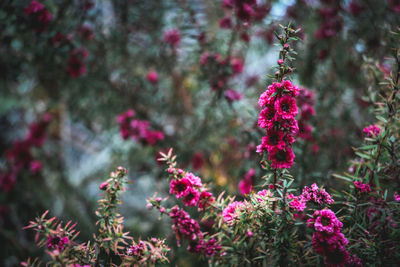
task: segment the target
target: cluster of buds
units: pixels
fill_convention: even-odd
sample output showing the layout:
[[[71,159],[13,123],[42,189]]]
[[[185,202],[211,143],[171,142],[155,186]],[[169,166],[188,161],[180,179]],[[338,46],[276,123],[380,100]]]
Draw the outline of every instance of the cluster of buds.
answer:
[[[232,28],[239,33],[240,39],[245,42],[250,42],[250,37],[247,33],[251,23],[258,22],[262,21],[271,10],[271,6],[267,4],[261,4],[254,0],[222,0],[222,7],[225,12],[225,17],[219,20],[219,24],[220,28],[224,29],[228,29]]]
[[[162,131],[156,131],[150,129],[150,122],[146,120],[142,120],[134,119],[135,111],[130,109],[118,115],[117,120],[120,127],[120,133],[124,141],[130,137],[136,141],[146,145],[146,144],[150,145],[154,145],[158,142],[164,139],[164,135]]]

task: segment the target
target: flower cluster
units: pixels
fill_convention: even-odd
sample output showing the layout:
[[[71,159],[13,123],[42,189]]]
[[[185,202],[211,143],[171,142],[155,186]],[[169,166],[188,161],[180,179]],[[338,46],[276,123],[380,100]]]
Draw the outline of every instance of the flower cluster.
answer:
[[[251,168],[245,175],[243,179],[239,181],[238,188],[241,195],[246,195],[250,193],[253,189],[253,179],[255,175],[255,171],[254,168]]]
[[[29,126],[29,131],[27,135],[24,139],[15,141],[12,148],[6,151],[6,156],[9,167],[9,171],[3,172],[0,168],[0,187],[4,192],[8,192],[15,186],[16,180],[17,175],[24,169],[28,169],[31,174],[37,174],[42,168],[42,163],[34,158],[32,154],[32,148],[35,147],[39,148],[43,146],[45,140],[47,127],[51,119],[51,114],[45,114],[41,120],[37,122],[33,123]]]
[[[36,0],[33,0],[29,5],[24,8],[24,12],[27,17],[28,17],[29,21],[34,28],[36,33],[41,33],[45,31],[47,27],[47,26],[51,20],[51,15],[44,5]]]
[[[204,52],[201,56],[200,63],[204,70],[209,76],[209,83],[212,90],[221,92],[225,90],[225,96],[227,100],[231,102],[239,100],[243,97],[239,92],[228,87],[228,80],[232,77],[243,72],[243,61],[239,58],[223,58],[220,54],[216,53]]]
[[[134,139],[135,141],[140,142],[144,144],[155,145],[159,141],[163,140],[164,136],[163,132],[151,130],[149,128],[151,122],[144,120],[133,119],[135,115],[134,110],[130,109],[125,112],[118,115],[117,120],[120,127],[120,133],[124,141],[130,137]]]
[[[315,100],[314,93],[311,91],[305,88],[300,88],[298,97],[297,98],[297,103],[299,106],[300,111],[300,115],[298,119],[298,122],[299,130],[297,134],[297,137],[310,141],[313,139],[311,132],[312,132],[312,128],[308,123],[311,117],[315,115],[314,104]]]
[[[188,248],[187,247],[188,251],[195,253],[201,253],[208,257],[216,255],[221,249],[221,247],[218,243],[216,239],[212,238],[206,241],[205,238],[205,234],[200,230],[200,226],[196,220],[192,219],[188,213],[177,206],[174,206],[169,214],[170,218],[171,218],[173,223],[172,228],[176,235],[178,245],[180,245],[180,240],[183,239],[190,241]]]
[[[354,185],[360,193],[367,193],[372,191],[370,185],[362,183],[361,181],[357,181],[353,183],[355,184]]]
[[[213,202],[214,200],[212,193],[208,192],[206,188],[204,188],[200,178],[189,172],[184,172],[183,170],[170,168],[169,172],[175,175],[170,182],[170,188],[169,193],[175,195],[177,199],[182,198],[183,203],[187,206],[197,206],[201,209],[203,209],[209,205],[209,203]]]
[[[297,115],[298,110],[295,97],[299,94],[299,88],[291,83],[288,79],[281,82],[275,82],[260,96],[259,105],[263,108],[259,115],[258,124],[261,128],[267,128],[267,135],[262,138],[262,142],[257,148],[257,152],[261,153],[264,151],[268,151],[268,159],[272,161],[271,167],[276,168],[290,168],[293,164],[295,156],[291,147],[295,140],[293,136],[298,130],[298,124],[294,117]]]
[[[76,78],[82,76],[86,73],[86,63],[85,61],[89,54],[88,50],[84,48],[75,48],[71,53],[67,63],[67,70],[66,70],[68,74],[71,78]]]
[[[294,196],[293,194],[289,194],[287,198],[291,200],[292,200],[289,204],[290,207],[298,211],[303,211],[306,207],[307,202],[311,201],[312,202],[319,205],[326,204],[330,204],[334,203],[334,201],[330,195],[323,188],[319,188],[315,182],[313,185],[312,183],[311,188],[310,188],[306,186],[304,187],[301,195],[299,196]]]
[[[329,39],[333,37],[339,32],[341,31],[342,27],[342,21],[339,15],[339,11],[340,7],[336,6],[328,6],[321,8],[317,11],[319,11],[319,15],[322,21],[320,26],[315,35],[317,39],[324,40]]]
[[[178,29],[172,28],[174,29],[169,29],[164,32],[164,41],[168,44],[174,48],[175,48],[178,46],[179,46],[181,39],[181,35]]]
[[[247,31],[251,22],[257,22],[262,21],[265,16],[269,13],[271,9],[270,5],[257,3],[257,0],[222,0],[222,7],[225,11],[226,15],[224,18],[220,19],[219,24],[220,28],[227,29],[234,28],[239,31],[240,39],[246,42],[250,42],[250,37]],[[233,23],[232,14],[236,19],[236,24]]]
[[[49,234],[46,245],[49,250],[57,250],[62,251],[64,248],[69,242],[69,238],[65,236],[63,237],[59,235],[54,236],[50,235]]]
[[[372,137],[370,138],[378,136],[380,134],[381,128],[379,126],[375,125],[372,125],[368,126],[363,129],[363,133],[366,134],[367,137]]]
[[[223,218],[226,223],[230,224],[234,223],[235,218],[236,218],[239,216],[240,212],[244,210],[246,206],[247,205],[243,202],[239,201],[235,201],[231,203],[223,210],[222,215]]]
[[[343,266],[348,263],[353,263],[359,261],[359,260],[356,256],[350,257],[350,255],[346,248],[348,241],[342,233],[340,232],[343,225],[341,221],[337,218],[334,212],[328,209],[321,210],[316,210],[311,218],[307,222],[309,227],[314,229],[315,231],[313,235],[312,244],[315,251],[317,253],[324,256],[327,266]]]

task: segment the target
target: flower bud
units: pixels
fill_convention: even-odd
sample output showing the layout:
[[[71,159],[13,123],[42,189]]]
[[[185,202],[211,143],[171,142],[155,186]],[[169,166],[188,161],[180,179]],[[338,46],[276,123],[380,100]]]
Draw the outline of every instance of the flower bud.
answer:
[[[283,65],[284,64],[284,60],[283,59],[279,59],[277,63],[279,64],[277,65]]]
[[[165,208],[163,207],[161,207],[160,210],[161,213],[164,213],[165,212]]]
[[[153,208],[153,205],[150,203],[147,203],[146,207],[149,211],[150,210]]]
[[[106,182],[102,182],[104,183],[101,183],[99,187],[101,191],[102,190],[106,190],[108,185],[108,183]]]
[[[156,200],[157,202],[161,202],[162,200],[162,198],[161,197],[157,197]]]

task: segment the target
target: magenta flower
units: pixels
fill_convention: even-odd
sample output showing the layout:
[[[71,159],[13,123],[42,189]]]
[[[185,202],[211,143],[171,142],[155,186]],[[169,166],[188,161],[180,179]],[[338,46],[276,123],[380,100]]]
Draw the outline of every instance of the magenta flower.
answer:
[[[235,58],[231,60],[231,65],[232,69],[235,74],[241,73],[243,70],[243,62],[242,60],[238,58]]]
[[[277,148],[279,147],[274,147],[270,150],[268,155],[268,159],[272,161],[271,167],[274,168],[289,168],[293,165],[295,156],[292,149],[290,147],[286,146],[285,147]]]
[[[231,89],[229,89],[224,92],[224,94],[226,99],[230,102],[232,102],[240,100],[243,98],[243,95],[239,92],[235,90]]]
[[[313,225],[316,231],[320,232],[324,232],[328,234],[339,233],[343,225],[337,218],[335,214],[332,210],[326,209],[322,209],[324,210],[315,211],[312,218],[306,222],[310,225],[308,226]]]
[[[88,56],[88,51],[84,48],[80,48],[73,50],[71,54],[67,63],[67,72],[71,78],[76,78],[82,76],[86,73],[86,65],[85,60]]]
[[[8,192],[15,186],[16,182],[16,178],[14,173],[13,172],[10,172],[6,173],[0,173],[0,188],[6,193]]]
[[[164,35],[164,41],[173,47],[177,47],[180,43],[181,38],[181,34],[180,34],[179,30],[174,28],[175,29],[170,29],[165,32]]]
[[[267,105],[260,113],[258,120],[258,125],[262,128],[272,128],[274,124],[274,118],[276,113],[275,109],[273,105]]]
[[[214,202],[215,199],[214,198],[212,193],[206,191],[202,191],[204,192],[201,192],[199,200],[199,204],[198,205],[200,209],[203,209],[210,205],[210,203]]]
[[[219,27],[223,29],[228,29],[232,27],[232,21],[230,17],[225,17],[221,19],[220,19],[219,23]]]
[[[35,160],[30,163],[30,171],[32,174],[36,174],[40,172],[43,166],[43,165],[40,161],[36,160]]]
[[[394,194],[394,197],[395,201],[400,202],[400,196],[399,193],[398,195],[396,191]]]
[[[24,12],[28,17],[35,29],[35,32],[38,33],[44,32],[46,30],[47,26],[51,20],[51,15],[49,11],[44,7],[44,5],[39,2],[35,0],[33,0],[28,6],[24,8]]]
[[[197,152],[192,156],[191,161],[191,163],[194,170],[198,170],[202,168],[205,162],[204,156],[202,152]]]
[[[199,225],[197,221],[191,218],[189,214],[183,210],[181,210],[178,206],[174,206],[176,207],[173,207],[169,215],[173,222],[172,228],[173,230],[176,234],[178,243],[179,245],[179,240],[182,238],[189,240],[195,240],[202,239],[203,235],[203,234],[200,229]]]
[[[280,116],[284,119],[288,119],[293,118],[297,115],[298,109],[296,103],[296,99],[290,96],[286,95],[284,97],[278,98],[274,105],[275,105],[275,109],[278,115]]]
[[[200,196],[200,192],[192,187],[188,187],[188,190],[187,190],[183,199],[183,204],[184,202],[185,206],[197,206]]]
[[[149,71],[146,77],[148,81],[154,84],[156,84],[158,81],[158,73],[154,70],[150,70],[152,71]]]
[[[371,125],[367,127],[366,126],[363,130],[363,134],[364,133],[369,137],[375,137],[379,135],[380,134],[381,128],[379,126],[375,125]]]
[[[68,237],[62,237],[58,235],[54,236],[52,236],[50,235],[47,240],[47,241],[46,245],[48,249],[62,251],[64,248],[69,242],[69,241]]]
[[[197,176],[196,176],[192,173],[191,172],[187,172],[186,171],[184,179],[185,178],[189,180],[191,185],[194,186],[201,187],[202,185],[201,178]]]
[[[306,202],[302,201],[303,200],[299,197],[292,195],[294,194],[289,194],[287,197],[287,199],[292,200],[289,204],[289,206],[293,209],[297,210],[298,211],[303,211],[306,207]]]
[[[169,193],[172,194],[176,195],[176,196],[178,199],[185,196],[190,188],[191,188],[191,183],[187,178],[183,178],[179,180],[172,179],[170,183],[170,189]]]
[[[354,181],[354,185],[359,191],[359,192],[363,193],[367,193],[372,191],[370,185],[362,183],[361,181],[356,181],[355,183]]]
[[[239,201],[236,201],[231,203],[223,210],[222,215],[222,216],[226,223],[230,224],[234,222],[232,221],[237,217],[239,212],[245,208],[245,204],[244,203]]]

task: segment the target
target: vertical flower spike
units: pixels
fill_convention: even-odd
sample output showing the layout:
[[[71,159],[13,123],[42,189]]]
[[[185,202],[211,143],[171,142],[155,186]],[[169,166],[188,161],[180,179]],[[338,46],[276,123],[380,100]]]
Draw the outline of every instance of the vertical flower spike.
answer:
[[[296,102],[296,97],[299,93],[299,88],[289,80],[285,80],[284,76],[292,72],[292,69],[285,62],[292,59],[289,55],[294,52],[288,43],[292,40],[298,39],[292,36],[299,30],[294,30],[289,27],[283,27],[283,34],[277,36],[282,48],[280,52],[280,56],[278,62],[277,71],[274,77],[276,81],[269,85],[266,91],[260,95],[259,104],[262,109],[259,116],[258,125],[267,130],[266,135],[262,138],[262,142],[257,148],[258,153],[268,152],[268,160],[271,161],[271,167],[275,169],[289,168],[293,165],[295,156],[292,149],[292,145],[295,140],[293,136],[298,130],[298,124],[295,118],[298,112],[298,108]]]

